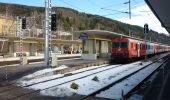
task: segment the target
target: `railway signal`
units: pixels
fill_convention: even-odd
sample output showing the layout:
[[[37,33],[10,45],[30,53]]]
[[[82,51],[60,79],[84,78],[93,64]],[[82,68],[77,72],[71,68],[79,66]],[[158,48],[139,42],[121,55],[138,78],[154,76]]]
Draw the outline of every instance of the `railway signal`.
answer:
[[[26,29],[26,17],[23,17],[22,20],[22,29]]]
[[[146,53],[147,49],[146,36],[146,35],[149,31],[148,24],[146,24],[148,23],[144,24],[144,28],[145,40],[145,62],[147,59],[147,53],[146,55],[147,51]]]
[[[147,22],[144,26],[144,33],[148,33],[149,31],[148,25]]]
[[[51,29],[52,31],[56,31],[56,20],[57,14],[52,14],[51,17]]]

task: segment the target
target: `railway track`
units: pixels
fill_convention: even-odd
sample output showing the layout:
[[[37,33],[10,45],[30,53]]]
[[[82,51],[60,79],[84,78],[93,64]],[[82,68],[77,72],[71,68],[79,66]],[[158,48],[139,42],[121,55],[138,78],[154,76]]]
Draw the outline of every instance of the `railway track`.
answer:
[[[106,69],[102,70],[92,73],[89,74],[78,78],[76,78],[72,80],[61,83],[47,88],[37,90],[29,92],[30,93],[25,93],[10,99],[11,100],[13,100],[21,97],[27,95],[38,92],[44,90],[52,88],[60,85],[68,83],[73,81],[87,77],[92,75],[106,71],[114,68],[122,66],[123,65],[118,65],[116,66],[115,64],[115,66],[108,68],[104,68]],[[72,73],[66,74],[63,76],[47,80],[38,82],[35,83],[22,86],[23,87],[28,87],[39,84],[44,83],[55,80],[67,77],[78,74],[94,70],[101,69],[107,66],[103,66],[101,67],[95,68],[79,72],[75,73],[70,74]],[[18,88],[14,87],[16,88],[12,88],[8,87],[11,86],[15,84],[15,83],[8,86],[4,86],[8,88],[7,89],[0,91],[0,94],[6,92],[13,91]]]
[[[12,100],[20,98],[24,96],[29,95],[34,93],[38,93],[38,92],[52,88],[65,84],[75,81],[81,79],[94,75],[100,73],[113,69],[117,68],[122,66],[123,68],[123,65],[119,65],[115,66],[112,67],[111,65],[110,68],[106,68],[103,70],[102,70],[95,72],[91,73],[87,75],[82,76],[68,81],[53,85],[49,87],[41,89],[34,90],[30,92],[19,95],[13,98],[8,99],[11,100]],[[34,84],[33,82],[33,84],[29,84],[29,85],[23,87],[28,87],[39,84],[41,85],[41,83],[46,84],[44,83],[49,84],[47,82],[59,79],[61,78],[55,78],[55,79],[39,82]],[[131,67],[126,67],[129,68],[134,69]],[[123,70],[128,70],[126,68]],[[82,73],[84,72],[79,72]],[[108,65],[107,67],[109,67]],[[87,72],[86,70],[85,72]],[[63,76],[62,78],[64,78]],[[55,83],[54,81],[53,83]]]
[[[144,67],[133,72],[128,75],[117,80],[97,90],[79,99],[80,100],[84,100],[90,98],[95,98],[96,96],[98,97],[102,97],[104,96],[101,95],[109,94],[109,92],[115,92],[121,91],[119,98],[114,98],[114,95],[113,98],[109,98],[108,96],[109,99],[126,99],[135,88],[148,77],[152,74],[166,62],[169,58],[165,58],[168,56],[165,56],[161,58],[157,60],[156,60],[152,63],[149,64]],[[118,88],[118,86],[122,86],[123,82],[124,81],[128,80],[129,82],[130,78],[131,77],[137,75],[137,73],[138,73],[143,70],[154,64],[158,62],[161,62],[159,61],[163,59],[164,60],[156,69],[155,68],[153,72],[152,72],[139,83],[128,91],[123,91],[123,89],[121,90],[117,90],[115,91],[117,85]],[[108,97],[104,97],[105,98],[107,98]],[[124,84],[127,85],[129,84]]]
[[[83,71],[75,73],[68,73],[63,75],[63,76],[55,78],[50,79],[43,81],[38,82],[26,85],[22,85],[22,87],[27,87],[38,84],[46,82],[51,81],[58,79],[64,78],[65,77],[69,77],[69,76],[78,74],[83,73],[85,72],[94,70],[102,68],[108,66],[108,65],[104,66],[103,66],[95,68],[90,69]],[[6,88],[7,86],[8,89],[5,89],[1,91],[0,92],[1,93],[5,92],[11,90],[9,91],[16,89],[14,88],[8,88],[9,87],[15,85],[16,85],[15,81],[14,83],[11,83],[7,85],[3,86],[3,88]],[[119,66],[114,66],[117,67]],[[105,69],[108,70],[110,69]],[[20,86],[21,86],[21,85],[20,84]]]
[[[120,67],[123,65],[118,65],[113,67],[107,68],[106,69],[91,73],[87,75],[85,75],[81,77],[76,78],[68,81],[53,85],[49,87],[41,89],[39,89],[27,92],[27,93],[20,94],[12,98],[9,98],[9,100],[12,100],[20,98],[31,94],[40,92],[41,91],[49,89],[55,87],[71,82],[73,82],[73,81],[81,79],[95,74],[105,72],[103,71],[107,71],[118,67]],[[25,87],[29,87],[35,85],[44,83],[48,83],[48,82],[52,81],[66,77],[67,77],[78,74],[90,71],[97,69],[99,69],[107,66],[104,66],[102,67],[91,69],[81,72],[70,74],[67,75],[67,74],[64,76],[55,78],[48,80],[42,81],[35,83],[22,86]],[[8,88],[8,89],[1,91],[0,90],[0,94],[6,92],[15,90],[15,88],[11,89],[13,88]],[[125,77],[121,79],[118,79],[120,80],[112,84],[107,87],[104,88],[112,87],[110,86],[114,84],[115,84],[123,80],[124,78],[125,80]],[[90,97],[91,96],[96,94],[100,92],[95,92],[97,93],[90,94]],[[80,99],[84,99],[89,97],[89,94],[88,96],[86,96]],[[126,78],[129,76],[131,75],[127,75]],[[137,72],[139,71],[134,72],[133,74]],[[146,66],[152,65],[150,64]],[[143,69],[146,67],[142,68]],[[156,62],[155,60],[154,62]],[[132,76],[132,73],[131,74]],[[100,91],[101,93],[101,90]]]

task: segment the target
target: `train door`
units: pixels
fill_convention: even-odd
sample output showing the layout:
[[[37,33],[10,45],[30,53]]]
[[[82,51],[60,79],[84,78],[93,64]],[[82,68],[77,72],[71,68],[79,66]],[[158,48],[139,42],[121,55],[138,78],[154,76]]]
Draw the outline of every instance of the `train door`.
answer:
[[[137,43],[137,54],[139,58],[140,56],[140,43]]]

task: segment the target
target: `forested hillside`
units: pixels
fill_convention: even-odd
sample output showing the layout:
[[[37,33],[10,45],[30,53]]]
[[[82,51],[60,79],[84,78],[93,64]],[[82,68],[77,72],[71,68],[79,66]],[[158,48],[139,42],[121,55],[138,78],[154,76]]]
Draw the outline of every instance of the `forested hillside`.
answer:
[[[97,15],[88,14],[80,12],[77,11],[69,8],[55,7],[53,7],[53,12],[56,12],[58,15],[57,21],[58,23],[57,25],[59,30],[60,29],[67,31],[70,31],[72,26],[77,32],[77,30],[81,30],[96,29],[112,31],[117,33],[129,35],[129,29],[131,33],[136,35],[141,38],[144,38],[143,29],[142,27],[133,25],[126,24],[115,20],[104,17]],[[42,24],[44,17],[44,13],[45,9],[42,7],[37,7],[21,5],[13,4],[8,4],[0,3],[0,14],[6,14],[6,11],[8,11],[8,15],[10,15],[14,17],[19,16],[25,16],[27,17],[36,16],[35,20],[38,28],[42,28]],[[148,37],[148,41],[151,37],[152,41],[157,41],[157,42],[161,41],[165,43],[166,42],[168,42],[168,39],[164,39],[167,37],[163,34],[158,34],[157,32],[150,30],[150,31],[147,37]],[[160,38],[157,38],[158,37]]]

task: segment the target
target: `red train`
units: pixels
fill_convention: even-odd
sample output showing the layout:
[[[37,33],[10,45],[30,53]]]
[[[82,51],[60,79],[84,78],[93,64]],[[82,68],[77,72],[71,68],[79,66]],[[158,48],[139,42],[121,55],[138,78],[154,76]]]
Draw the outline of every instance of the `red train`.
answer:
[[[170,51],[170,46],[160,44],[151,42],[147,42],[145,47],[145,42],[141,40],[138,40],[126,38],[115,38],[113,39],[112,40],[112,58],[116,60],[122,59],[126,59],[126,60],[143,57],[146,55],[153,55],[159,53]]]

